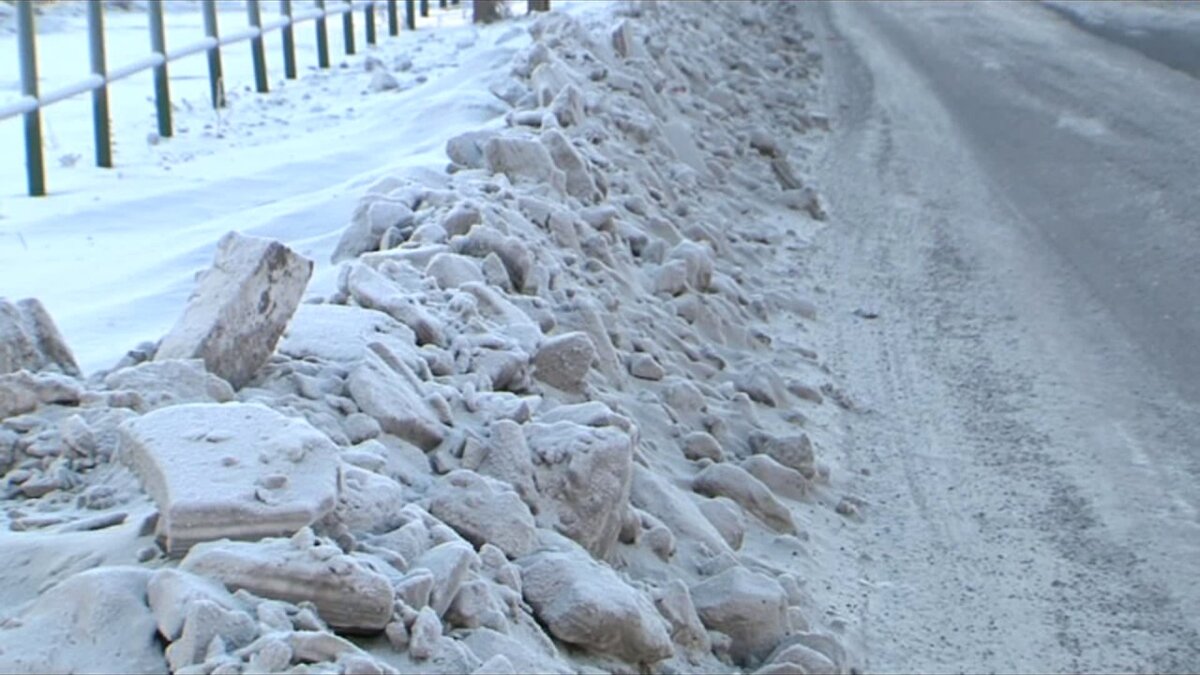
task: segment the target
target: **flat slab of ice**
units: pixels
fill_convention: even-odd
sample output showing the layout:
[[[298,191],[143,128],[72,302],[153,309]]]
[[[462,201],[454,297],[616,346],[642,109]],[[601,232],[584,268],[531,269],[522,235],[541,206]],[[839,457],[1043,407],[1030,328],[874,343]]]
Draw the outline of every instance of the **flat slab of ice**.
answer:
[[[326,436],[302,420],[292,419],[258,404],[223,404],[187,404],[160,409],[124,424],[121,429],[121,452],[160,509],[159,531],[170,555],[182,554],[195,543],[223,538],[248,539],[290,535],[320,518],[335,506],[338,487],[337,448]]]

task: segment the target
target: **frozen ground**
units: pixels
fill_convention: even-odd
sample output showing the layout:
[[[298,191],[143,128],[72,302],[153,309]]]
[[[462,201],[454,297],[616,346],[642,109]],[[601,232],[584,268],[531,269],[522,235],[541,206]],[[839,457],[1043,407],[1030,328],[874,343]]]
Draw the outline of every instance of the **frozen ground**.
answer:
[[[1087,32],[1039,5],[1018,3],[843,3],[811,10],[824,48],[828,105],[841,114],[818,171],[835,215],[817,243],[831,290],[832,366],[871,414],[847,418],[839,459],[862,474],[858,490],[874,499],[863,527],[856,529],[837,589],[861,620],[868,670],[911,672],[1192,672],[1200,665],[1200,463],[1200,358],[1200,245],[1196,183],[1200,94],[1198,80],[1129,44]],[[1191,11],[1170,3],[1082,3],[1071,8],[1120,32],[1194,21]],[[868,321],[852,312],[860,306],[878,316]]]

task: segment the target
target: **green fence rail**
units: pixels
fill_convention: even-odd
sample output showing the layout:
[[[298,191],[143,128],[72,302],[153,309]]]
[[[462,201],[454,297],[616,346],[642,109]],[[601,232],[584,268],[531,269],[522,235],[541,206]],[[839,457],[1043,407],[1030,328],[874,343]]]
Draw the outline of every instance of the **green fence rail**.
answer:
[[[153,70],[158,134],[165,139],[172,136],[169,63],[204,51],[207,56],[212,106],[219,108],[225,105],[221,47],[250,41],[256,90],[262,94],[269,91],[263,36],[274,31],[282,31],[285,78],[297,78],[294,26],[313,21],[317,31],[318,67],[330,68],[327,18],[342,15],[343,41],[347,54],[355,53],[354,12],[362,10],[367,44],[376,44],[376,6],[386,6],[388,35],[395,36],[401,32],[399,0],[313,0],[311,7],[296,7],[292,0],[278,0],[279,17],[263,19],[260,0],[246,0],[247,26],[222,35],[218,26],[216,0],[202,0],[205,38],[172,50],[168,48],[162,0],[151,0],[148,5],[150,55],[110,71],[105,56],[104,5],[100,0],[88,0],[87,18],[91,75],[76,83],[42,94],[38,86],[35,16],[33,0],[16,0],[21,89],[21,98],[0,106],[0,120],[23,115],[28,192],[31,197],[47,195],[40,110],[52,104],[91,91],[93,99],[93,119],[96,165],[113,168],[112,141],[107,85],[140,72]],[[403,0],[404,28],[415,31],[418,6],[414,0]],[[548,11],[549,0],[528,0],[529,11]],[[419,0],[420,16],[430,16],[429,0]],[[439,0],[441,8],[460,4],[460,0]]]

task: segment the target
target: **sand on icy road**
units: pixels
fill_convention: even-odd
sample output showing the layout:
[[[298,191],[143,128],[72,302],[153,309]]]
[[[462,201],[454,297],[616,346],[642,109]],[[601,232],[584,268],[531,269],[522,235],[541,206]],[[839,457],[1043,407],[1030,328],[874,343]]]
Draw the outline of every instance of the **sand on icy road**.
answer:
[[[846,425],[841,461],[864,474],[860,491],[873,499],[844,567],[843,600],[861,618],[870,671],[1189,671],[1200,665],[1200,457],[1200,357],[1200,230],[1196,230],[1200,87],[1191,77],[1081,31],[1038,5],[926,3],[906,6],[843,4],[811,8],[826,55],[831,111],[838,123],[821,172],[834,216],[822,242],[831,280],[832,363],[866,411]],[[852,313],[863,306],[878,318]]]

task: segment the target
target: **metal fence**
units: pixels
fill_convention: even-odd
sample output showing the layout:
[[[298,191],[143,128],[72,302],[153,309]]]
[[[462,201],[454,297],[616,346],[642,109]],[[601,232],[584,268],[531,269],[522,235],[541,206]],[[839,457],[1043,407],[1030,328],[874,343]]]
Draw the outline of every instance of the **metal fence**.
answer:
[[[311,0],[311,7],[295,7],[292,0],[278,0],[279,16],[264,19],[260,0],[246,0],[247,26],[224,34],[219,30],[216,0],[201,0],[205,38],[175,49],[167,49],[163,0],[151,0],[148,4],[150,55],[129,64],[109,71],[105,53],[104,4],[99,0],[87,1],[87,17],[91,75],[80,81],[44,94],[39,94],[33,0],[17,0],[18,44],[22,97],[0,108],[0,119],[23,115],[28,191],[30,196],[45,196],[46,188],[40,110],[48,105],[91,91],[96,166],[113,168],[112,145],[108,100],[108,84],[138,73],[153,69],[154,91],[158,135],[165,138],[173,135],[168,64],[179,59],[206,51],[212,105],[217,108],[225,106],[221,52],[224,46],[250,41],[255,83],[258,93],[269,91],[263,35],[281,30],[285,75],[289,80],[297,77],[294,27],[307,21],[315,22],[319,68],[330,68],[328,19],[341,15],[345,53],[355,54],[354,12],[362,11],[366,42],[373,45],[377,40],[376,11],[381,6],[386,13],[387,34],[395,36],[401,32],[401,1],[403,5],[403,28],[415,31],[417,15],[429,17],[431,0]],[[529,4],[530,11],[547,11],[549,3],[533,0]],[[461,0],[437,0],[441,8],[459,4]]]

